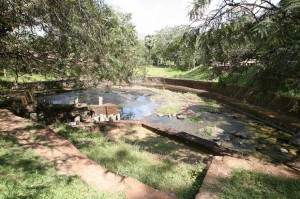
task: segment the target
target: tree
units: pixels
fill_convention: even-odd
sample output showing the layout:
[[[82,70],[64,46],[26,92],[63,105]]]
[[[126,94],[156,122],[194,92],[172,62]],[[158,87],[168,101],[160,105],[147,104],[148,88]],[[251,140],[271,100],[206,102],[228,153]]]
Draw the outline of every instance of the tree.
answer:
[[[195,67],[195,55],[196,53],[195,44],[190,38],[190,33],[194,31],[187,26],[175,26],[173,27],[167,27],[160,30],[156,32],[154,41],[153,56],[152,55],[153,62],[157,65],[172,65],[190,67]]]
[[[36,73],[57,75],[62,76],[66,75],[78,77],[82,76],[97,80],[109,79],[113,80],[117,78],[128,79],[133,73],[133,68],[137,66],[138,54],[134,51],[137,44],[137,37],[133,26],[130,22],[130,15],[119,13],[115,11],[100,0],[89,0],[85,1],[79,0],[29,0],[11,1],[1,1],[0,10],[0,64],[16,74],[16,82],[20,73]]]
[[[154,36],[152,35],[147,35],[145,38],[145,45],[148,50],[148,64],[151,64],[151,51],[154,46]]]
[[[282,0],[276,5],[268,0],[244,1],[232,0],[224,0],[212,11],[205,15],[205,7],[212,2],[209,0],[195,0],[193,4],[193,8],[190,12],[191,19],[201,24],[196,28],[199,39],[198,48],[202,48],[205,63],[209,64],[216,63],[221,74],[227,72],[230,76],[234,75],[242,76],[249,70],[249,66],[246,66],[247,60],[255,60],[255,64],[251,68],[255,68],[255,72],[248,81],[249,85],[262,91],[277,91],[285,89],[289,91],[299,93],[300,89],[299,45],[300,41],[300,0]]]

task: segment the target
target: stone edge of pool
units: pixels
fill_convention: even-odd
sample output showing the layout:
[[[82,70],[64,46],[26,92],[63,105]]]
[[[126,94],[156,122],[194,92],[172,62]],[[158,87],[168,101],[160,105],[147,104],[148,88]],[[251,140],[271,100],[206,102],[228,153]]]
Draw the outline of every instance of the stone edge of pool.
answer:
[[[147,87],[160,88],[164,88],[175,91],[186,92],[191,92],[196,94],[201,97],[204,97],[215,100],[223,104],[229,108],[253,118],[263,122],[273,127],[287,132],[293,135],[297,134],[300,130],[300,121],[298,118],[282,114],[280,114],[262,107],[255,106],[233,98],[222,95],[218,93],[207,91],[208,90],[195,89],[187,87],[173,85],[161,84],[141,84],[141,86]]]

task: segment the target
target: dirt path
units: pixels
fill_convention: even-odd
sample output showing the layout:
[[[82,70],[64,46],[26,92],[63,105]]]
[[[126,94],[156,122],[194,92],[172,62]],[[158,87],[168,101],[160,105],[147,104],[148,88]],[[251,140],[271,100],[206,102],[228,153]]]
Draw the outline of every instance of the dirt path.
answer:
[[[154,189],[132,178],[117,175],[92,161],[78,150],[68,141],[59,136],[54,131],[46,128],[37,130],[33,128],[35,124],[26,119],[14,115],[10,112],[8,110],[0,109],[0,126],[1,134],[9,135],[17,138],[20,144],[31,149],[39,155],[49,160],[55,164],[58,174],[63,175],[77,175],[86,183],[96,188],[101,191],[113,192],[118,191],[124,192],[127,198],[132,199],[163,199],[172,198],[172,196]]]
[[[262,161],[252,157],[248,157],[247,159],[243,159],[226,156],[215,156],[204,179],[203,183],[198,194],[195,199],[216,199],[221,198],[220,193],[213,191],[212,192],[213,188],[218,188],[223,180],[231,177],[231,173],[233,169],[240,169],[240,168],[260,173],[264,173],[273,176],[283,178],[300,178],[300,173],[284,165],[274,165],[270,163]]]

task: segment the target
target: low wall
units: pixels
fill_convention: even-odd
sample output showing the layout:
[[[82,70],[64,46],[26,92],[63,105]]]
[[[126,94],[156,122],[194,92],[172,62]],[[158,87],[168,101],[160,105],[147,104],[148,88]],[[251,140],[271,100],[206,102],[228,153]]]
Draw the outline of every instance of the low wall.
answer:
[[[221,85],[217,83],[213,82],[209,82],[192,80],[181,79],[165,78],[153,77],[149,77],[145,80],[149,83],[156,83],[187,87],[196,89],[200,89],[218,93],[244,101],[250,104],[260,106],[271,110],[277,112],[300,118],[300,99],[295,97],[278,96],[274,93],[264,93],[256,91],[251,90],[246,88],[232,85]]]
[[[138,125],[155,133],[162,136],[166,137],[170,139],[184,144],[209,154],[218,155],[226,155],[235,157],[239,157],[241,155],[238,151],[220,146],[213,142],[209,140],[195,136],[185,132],[180,132],[176,130],[160,126],[150,124],[146,121],[130,121],[123,120],[119,121],[116,121],[112,123],[99,122],[90,126],[77,126],[83,129],[87,129],[93,132],[104,131],[108,128],[126,128]],[[247,153],[242,155],[247,156]]]

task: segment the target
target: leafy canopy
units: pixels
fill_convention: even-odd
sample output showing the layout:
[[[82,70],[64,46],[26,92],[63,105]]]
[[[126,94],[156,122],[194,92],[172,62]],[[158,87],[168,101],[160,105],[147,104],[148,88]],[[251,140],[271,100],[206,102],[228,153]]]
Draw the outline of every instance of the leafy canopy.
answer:
[[[128,79],[133,73],[133,69],[137,66],[139,58],[136,51],[137,41],[136,33],[132,24],[130,15],[117,12],[107,5],[101,0],[24,0],[14,1],[6,0],[0,2],[0,66],[4,67],[13,72],[17,75],[21,73],[33,73],[50,74],[63,76],[67,75],[77,77],[81,76],[88,77],[98,80],[107,79],[113,80],[120,79]]]

